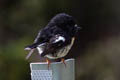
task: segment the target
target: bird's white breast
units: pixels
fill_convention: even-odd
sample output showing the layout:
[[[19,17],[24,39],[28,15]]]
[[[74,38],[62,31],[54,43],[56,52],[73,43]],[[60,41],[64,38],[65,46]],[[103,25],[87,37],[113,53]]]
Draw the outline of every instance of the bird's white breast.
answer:
[[[56,55],[58,56],[54,56],[50,54],[49,54],[45,56],[51,59],[54,59],[61,58],[67,55],[67,54],[71,48],[74,42],[75,38],[73,37],[70,45],[64,47],[58,51],[57,51]]]
[[[64,47],[63,48],[56,52],[56,56],[54,56],[51,54],[46,54],[48,55],[44,56],[50,59],[56,59],[61,58],[67,55],[67,54],[71,48],[74,42],[75,38],[73,37],[71,42],[72,43]],[[42,44],[38,46],[37,49],[39,54],[41,55],[43,53],[45,46],[45,44]]]

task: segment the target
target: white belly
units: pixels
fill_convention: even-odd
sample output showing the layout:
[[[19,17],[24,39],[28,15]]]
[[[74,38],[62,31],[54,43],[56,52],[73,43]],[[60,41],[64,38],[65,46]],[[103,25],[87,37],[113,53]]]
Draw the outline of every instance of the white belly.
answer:
[[[69,45],[65,47],[64,47],[58,51],[56,52],[56,56],[53,56],[52,54],[48,54],[44,56],[50,59],[56,59],[61,58],[67,55],[72,46],[74,42],[75,38],[73,37],[70,45]],[[39,54],[41,55],[43,53],[45,46],[45,44],[42,44],[38,46],[37,49]]]
[[[71,44],[63,48],[58,51],[57,50],[56,56],[54,56],[50,54],[49,54],[45,56],[51,59],[54,59],[61,58],[67,55],[72,46],[74,42],[75,38],[72,38]]]

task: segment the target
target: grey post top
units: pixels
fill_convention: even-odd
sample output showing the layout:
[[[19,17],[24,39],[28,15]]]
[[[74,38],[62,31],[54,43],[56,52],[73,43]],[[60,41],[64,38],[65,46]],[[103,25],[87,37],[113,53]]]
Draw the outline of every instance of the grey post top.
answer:
[[[48,66],[47,62],[34,63],[30,63],[31,75],[31,79],[34,80],[75,80],[75,71],[74,67],[75,69],[74,62],[76,60],[72,59],[67,59],[66,61],[65,59],[66,67],[65,67],[64,63],[60,62],[54,62],[50,64],[49,70],[48,71]]]

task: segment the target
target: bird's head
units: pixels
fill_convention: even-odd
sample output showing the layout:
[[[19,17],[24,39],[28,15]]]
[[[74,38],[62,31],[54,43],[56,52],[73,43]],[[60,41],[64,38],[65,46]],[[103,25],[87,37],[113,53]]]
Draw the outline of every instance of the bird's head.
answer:
[[[81,27],[78,27],[73,17],[69,15],[64,13],[59,13],[61,14],[58,14],[54,17],[52,18],[50,22],[57,26],[58,27],[62,29],[68,33],[72,36],[73,36],[77,33],[80,28]]]

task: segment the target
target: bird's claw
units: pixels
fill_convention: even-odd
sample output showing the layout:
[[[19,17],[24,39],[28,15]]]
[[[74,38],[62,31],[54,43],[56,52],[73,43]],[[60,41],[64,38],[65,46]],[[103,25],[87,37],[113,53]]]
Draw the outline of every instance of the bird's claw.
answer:
[[[64,64],[66,68],[66,64],[64,58],[62,58],[61,61],[61,62],[65,63]]]
[[[47,57],[46,61],[48,64],[48,69],[49,71],[50,63],[50,62],[48,58]]]

